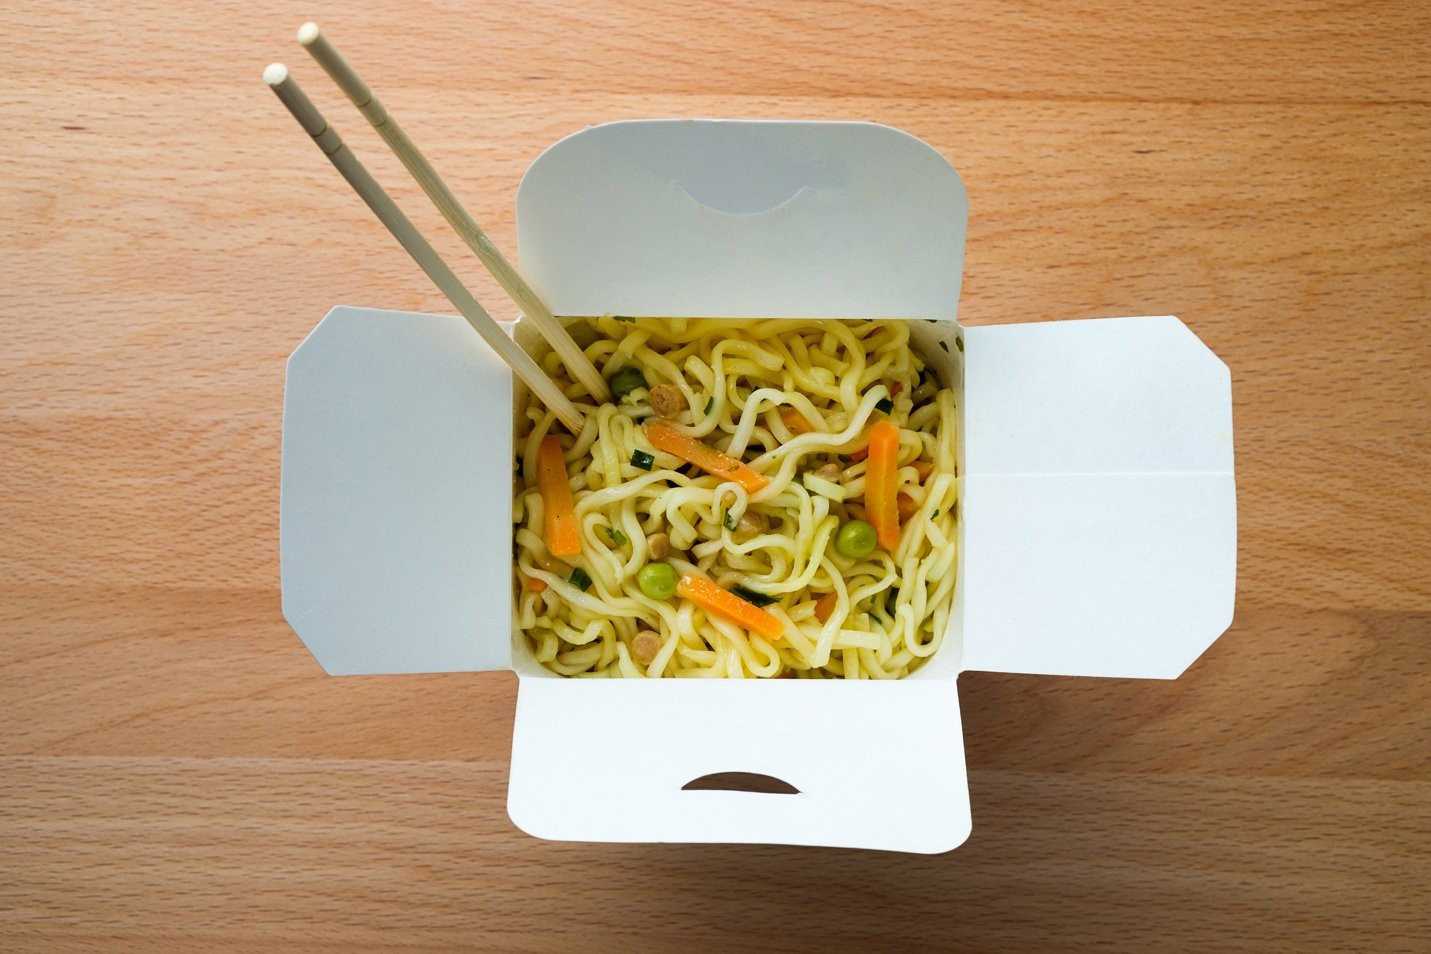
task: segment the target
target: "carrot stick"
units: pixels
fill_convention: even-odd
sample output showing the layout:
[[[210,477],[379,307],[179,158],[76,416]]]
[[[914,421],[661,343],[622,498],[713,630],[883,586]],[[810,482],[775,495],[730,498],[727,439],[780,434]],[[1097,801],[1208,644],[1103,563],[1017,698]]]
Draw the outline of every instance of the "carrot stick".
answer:
[[[549,435],[541,440],[537,462],[537,482],[544,506],[546,546],[552,555],[560,557],[574,556],[580,554],[580,534],[561,446],[557,436]]]
[[[706,579],[686,574],[677,581],[677,593],[709,611],[725,617],[742,626],[770,639],[776,639],[783,635],[784,625],[779,619]]]
[[[816,602],[814,612],[815,618],[822,624],[828,621],[836,606],[837,600],[837,594],[833,592],[823,594]]]
[[[897,458],[899,442],[899,428],[888,420],[877,423],[871,430],[865,485],[864,501],[869,521],[875,528],[879,545],[891,551],[898,545],[900,526],[897,502]]]
[[[799,435],[814,432],[814,427],[808,419],[797,408],[786,406],[780,412],[780,416],[786,427],[795,435]]]
[[[907,521],[918,512],[918,506],[912,497],[908,493],[900,492],[896,498],[896,504],[899,521],[901,525]]]
[[[768,485],[768,479],[740,461],[697,440],[669,421],[656,420],[646,424],[646,435],[651,444],[658,449],[676,456],[715,476],[739,483],[748,492],[753,493]]]

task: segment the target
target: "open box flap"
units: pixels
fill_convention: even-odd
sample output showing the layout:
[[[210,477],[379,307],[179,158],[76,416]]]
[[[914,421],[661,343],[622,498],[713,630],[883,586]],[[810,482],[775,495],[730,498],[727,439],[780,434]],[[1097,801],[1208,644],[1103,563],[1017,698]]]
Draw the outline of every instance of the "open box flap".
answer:
[[[965,328],[963,517],[964,669],[1016,672],[1173,678],[1178,675],[1231,624],[1235,588],[1236,526],[1230,376],[1226,367],[1175,317],[1092,320]]]
[[[280,522],[283,615],[328,673],[349,674],[486,670],[510,666],[510,570],[505,543],[494,553],[493,542],[510,539],[512,384],[506,367],[462,318],[337,306],[320,323],[289,359],[285,394]]]
[[[558,840],[765,843],[838,846],[932,853],[950,850],[964,841],[970,832],[970,812],[957,691],[953,679],[847,683],[839,680],[751,681],[683,679],[627,680],[617,687],[604,680],[534,678],[521,680],[514,733],[508,807],[513,822],[532,835]],[[717,773],[751,773],[782,782],[799,793],[685,789],[687,785]]]
[[[612,313],[637,316],[956,318],[967,217],[966,194],[954,168],[936,150],[905,132],[870,123],[686,120],[622,121],[585,129],[552,145],[530,166],[516,199],[520,268],[558,315]]]

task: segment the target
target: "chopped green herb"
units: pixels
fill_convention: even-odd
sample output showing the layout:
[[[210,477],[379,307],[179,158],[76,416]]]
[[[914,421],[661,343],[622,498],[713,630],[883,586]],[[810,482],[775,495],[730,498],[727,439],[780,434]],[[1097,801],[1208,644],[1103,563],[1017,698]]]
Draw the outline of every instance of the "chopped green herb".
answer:
[[[893,409],[893,401],[887,398],[886,399],[882,399],[875,404],[875,409],[883,413],[890,413]]]
[[[940,339],[939,345],[944,351],[949,352],[948,344],[944,341]]]
[[[630,316],[613,315],[614,320],[624,323],[635,323],[635,318]]]
[[[630,462],[632,466],[642,470],[649,471],[653,468],[654,456],[647,452],[638,449],[633,451]]]
[[[732,513],[728,509],[723,518],[722,523],[726,530],[735,531],[737,527],[737,522]]]
[[[729,589],[732,594],[749,603],[761,608],[780,602],[779,598],[759,593],[744,587],[736,586]]]
[[[610,526],[604,528],[607,536],[615,546],[623,546],[627,544],[628,540],[622,531]]]
[[[941,511],[936,510],[931,513],[930,518],[932,520],[937,519]]]
[[[705,415],[709,415],[714,407],[715,401],[714,397],[712,395],[708,400],[704,408],[703,413]]]
[[[956,347],[958,351],[962,353],[964,350],[964,343],[962,337],[956,337],[955,342]]]
[[[592,582],[587,572],[582,567],[577,567],[573,571],[569,579],[570,584],[579,590],[584,592],[590,588]]]

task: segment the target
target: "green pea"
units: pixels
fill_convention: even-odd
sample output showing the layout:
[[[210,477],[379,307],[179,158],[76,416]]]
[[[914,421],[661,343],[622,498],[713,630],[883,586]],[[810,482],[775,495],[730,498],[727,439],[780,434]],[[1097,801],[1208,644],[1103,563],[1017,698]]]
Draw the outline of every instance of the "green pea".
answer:
[[[852,520],[843,524],[837,532],[834,543],[835,549],[841,555],[852,558],[863,558],[873,552],[877,545],[877,535],[874,527],[868,522],[861,520]]]
[[[641,369],[631,366],[625,366],[615,372],[609,379],[609,384],[613,394],[618,400],[639,388],[647,388],[647,382]]]
[[[640,588],[645,595],[653,599],[662,600],[669,599],[675,594],[677,585],[677,572],[670,564],[656,562],[645,565],[638,571],[637,581]]]

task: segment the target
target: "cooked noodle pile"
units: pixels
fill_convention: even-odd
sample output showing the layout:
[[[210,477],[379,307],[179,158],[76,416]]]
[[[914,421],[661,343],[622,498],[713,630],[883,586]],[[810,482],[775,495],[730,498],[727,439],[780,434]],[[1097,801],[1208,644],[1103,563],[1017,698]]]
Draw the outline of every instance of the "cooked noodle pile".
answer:
[[[569,329],[620,398],[597,408],[553,354],[543,358],[544,368],[587,413],[583,431],[572,439],[535,400],[519,413],[514,508],[518,625],[542,665],[567,676],[800,677],[901,678],[936,652],[949,619],[956,574],[955,399],[910,347],[909,324],[903,321],[628,319],[607,317],[577,320]],[[549,434],[560,436],[580,552],[556,558],[539,475],[542,443]],[[664,423],[756,471],[764,487],[719,471],[715,476],[648,440]],[[889,493],[887,473],[897,474],[898,522],[871,551],[877,494]],[[685,594],[702,580],[738,596],[740,613]],[[865,487],[868,468],[877,460],[895,460],[875,476],[883,491]],[[762,635],[748,614],[769,614],[778,635]],[[877,450],[871,437],[883,420],[889,437],[888,450]],[[678,577],[683,591],[666,592]]]

